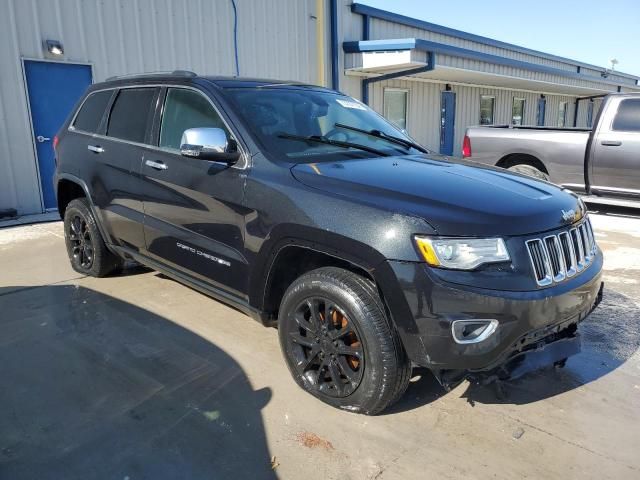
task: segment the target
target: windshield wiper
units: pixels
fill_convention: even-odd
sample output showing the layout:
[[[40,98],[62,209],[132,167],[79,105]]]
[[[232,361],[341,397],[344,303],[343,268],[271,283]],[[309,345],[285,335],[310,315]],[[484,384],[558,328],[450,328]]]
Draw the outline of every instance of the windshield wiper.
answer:
[[[368,146],[350,142],[346,142],[329,139],[323,136],[313,135],[305,136],[286,133],[282,133],[277,136],[280,138],[295,140],[303,142],[308,142],[326,144],[347,149],[349,148],[353,148],[365,151],[380,156],[390,156],[390,154],[386,152]]]
[[[420,145],[409,140],[387,134],[379,130],[374,129],[370,130],[361,129],[356,127],[340,123],[335,123],[333,127],[355,131],[361,133],[385,140],[389,142],[409,148],[413,148],[423,153],[429,154],[431,152]]]

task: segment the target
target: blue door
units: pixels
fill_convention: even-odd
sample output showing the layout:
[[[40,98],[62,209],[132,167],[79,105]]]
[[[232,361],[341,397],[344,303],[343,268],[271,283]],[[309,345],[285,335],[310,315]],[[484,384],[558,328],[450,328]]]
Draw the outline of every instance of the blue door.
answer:
[[[453,151],[455,130],[455,92],[449,91],[441,91],[441,123],[440,128],[440,153],[444,155],[453,155]]]
[[[24,66],[31,116],[32,125],[40,176],[42,195],[45,209],[54,209],[57,204],[53,183],[53,176],[55,168],[53,145],[53,138],[78,100],[92,81],[91,67],[87,65],[25,60]]]
[[[539,98],[538,100],[537,113],[537,123],[536,121],[537,126],[544,126],[545,121],[546,99],[547,98]]]

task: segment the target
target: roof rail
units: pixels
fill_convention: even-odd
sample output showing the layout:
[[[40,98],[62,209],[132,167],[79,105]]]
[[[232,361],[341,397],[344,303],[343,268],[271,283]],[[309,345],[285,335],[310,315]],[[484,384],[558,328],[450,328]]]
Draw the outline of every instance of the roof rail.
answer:
[[[163,71],[143,73],[128,74],[108,77],[105,81],[112,81],[122,79],[130,79],[139,77],[143,78],[153,76],[172,76],[189,77],[189,78],[198,76],[195,72],[184,70],[174,70],[172,71]]]

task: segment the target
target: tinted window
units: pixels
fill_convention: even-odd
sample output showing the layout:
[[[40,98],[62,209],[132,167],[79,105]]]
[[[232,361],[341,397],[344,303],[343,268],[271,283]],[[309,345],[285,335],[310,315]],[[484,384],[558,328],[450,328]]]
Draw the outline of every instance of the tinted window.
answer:
[[[628,131],[635,132],[640,131],[640,99],[627,99],[629,100],[624,100],[619,104],[618,111],[614,120],[612,129],[616,131]]]
[[[175,88],[170,88],[167,93],[164,109],[160,135],[160,147],[179,149],[183,132],[191,128],[223,128],[229,137],[229,132],[218,114],[209,101],[201,94],[191,90]]]
[[[75,119],[73,126],[77,129],[92,133],[96,133],[107,105],[114,91],[110,90],[90,94],[82,106]]]
[[[155,92],[155,88],[137,88],[135,89],[124,89],[120,91],[111,111],[107,133],[108,136],[116,137],[122,139],[141,143],[144,142],[148,118]]]

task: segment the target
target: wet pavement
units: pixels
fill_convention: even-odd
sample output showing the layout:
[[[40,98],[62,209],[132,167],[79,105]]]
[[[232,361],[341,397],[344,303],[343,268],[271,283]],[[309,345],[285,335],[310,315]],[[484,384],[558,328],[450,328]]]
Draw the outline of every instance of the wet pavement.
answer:
[[[605,293],[603,303],[582,326],[583,352],[569,360],[565,369],[536,372],[506,386],[504,395],[497,396],[493,388],[463,384],[451,392],[444,392],[426,371],[417,371],[404,399],[384,415],[371,418],[331,409],[300,390],[290,378],[279,351],[276,330],[264,328],[237,311],[151,271],[136,267],[119,276],[99,280],[80,276],[68,267],[60,222],[0,229],[0,479],[103,479],[244,478],[325,479],[489,478],[636,479],[640,477],[640,216],[628,211],[611,211],[606,215],[592,215],[597,238],[605,253]]]

